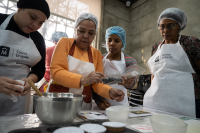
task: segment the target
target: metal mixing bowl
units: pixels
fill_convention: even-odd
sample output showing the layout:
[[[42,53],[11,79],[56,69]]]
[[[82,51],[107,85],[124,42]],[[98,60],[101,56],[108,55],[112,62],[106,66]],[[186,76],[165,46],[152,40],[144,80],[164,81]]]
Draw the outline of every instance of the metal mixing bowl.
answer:
[[[69,124],[72,122],[79,112],[81,108],[81,103],[82,105],[84,95],[81,95],[69,93],[43,93],[44,96],[42,97],[37,96],[39,95],[35,95],[33,96],[34,104],[34,108],[36,113],[38,117],[44,124],[55,125],[64,125]]]

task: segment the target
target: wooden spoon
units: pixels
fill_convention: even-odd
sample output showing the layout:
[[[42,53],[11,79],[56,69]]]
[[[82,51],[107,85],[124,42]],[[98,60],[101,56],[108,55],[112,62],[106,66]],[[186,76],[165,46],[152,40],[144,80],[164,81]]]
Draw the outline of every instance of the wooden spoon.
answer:
[[[39,96],[44,96],[35,85],[32,81],[33,80],[28,80],[29,85],[34,89]]]

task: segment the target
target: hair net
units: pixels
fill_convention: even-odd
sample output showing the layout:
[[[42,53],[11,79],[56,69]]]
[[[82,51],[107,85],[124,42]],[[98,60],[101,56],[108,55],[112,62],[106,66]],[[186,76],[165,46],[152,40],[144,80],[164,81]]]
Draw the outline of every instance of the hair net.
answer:
[[[183,12],[184,11],[178,8],[168,8],[162,12],[159,17],[157,23],[159,26],[160,21],[164,19],[170,19],[174,21],[176,21],[180,26],[182,31],[186,26],[187,18],[187,17],[185,13]]]
[[[61,39],[59,38],[66,37],[68,38],[68,35],[64,32],[59,32],[57,31],[53,33],[52,36],[51,40],[57,42]]]
[[[98,20],[96,16],[90,13],[83,13],[81,14],[77,17],[77,18],[75,22],[75,28],[78,26],[81,21],[86,20],[92,20],[95,24],[96,28],[96,32],[97,32],[98,24]]]
[[[107,45],[107,40],[110,35],[115,34],[116,34],[120,37],[123,44],[123,48],[120,50],[124,50],[125,49],[126,41],[126,33],[124,29],[118,26],[114,26],[109,28],[106,30],[105,41],[106,39],[106,47],[107,51],[109,51]]]

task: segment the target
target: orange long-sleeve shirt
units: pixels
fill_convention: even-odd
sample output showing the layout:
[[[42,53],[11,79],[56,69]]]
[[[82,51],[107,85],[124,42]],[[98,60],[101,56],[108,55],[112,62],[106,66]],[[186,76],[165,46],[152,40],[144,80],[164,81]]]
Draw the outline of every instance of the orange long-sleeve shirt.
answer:
[[[74,39],[72,38],[61,38],[57,45],[53,54],[53,55],[50,67],[51,76],[54,81],[59,84],[65,87],[72,88],[80,88],[80,80],[82,76],[83,75],[73,73],[68,71],[68,62],[67,57],[69,53],[71,47],[74,41]],[[103,66],[102,55],[100,51],[92,47],[91,48],[92,53],[94,68],[95,66],[95,71],[97,71],[103,73]],[[99,95],[105,98],[110,99],[109,95],[109,91],[111,87],[107,85],[100,83],[93,83],[92,86],[93,90]],[[88,53],[87,51],[83,51],[76,46],[75,45],[75,49],[73,57],[80,60],[87,62],[89,62]]]

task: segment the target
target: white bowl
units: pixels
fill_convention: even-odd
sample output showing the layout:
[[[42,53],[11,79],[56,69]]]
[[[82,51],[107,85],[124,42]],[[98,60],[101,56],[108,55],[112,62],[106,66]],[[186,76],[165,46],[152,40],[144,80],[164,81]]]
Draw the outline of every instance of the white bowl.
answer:
[[[199,133],[200,129],[200,121],[198,120],[187,120],[186,123],[188,124],[187,133]]]
[[[151,116],[150,120],[154,133],[186,133],[187,129],[187,124],[180,119],[170,115],[162,114],[156,114],[152,116]]]
[[[54,131],[53,133],[84,133],[84,130],[81,129],[77,127],[62,127],[64,128],[60,128]]]
[[[106,109],[106,114],[109,120],[113,122],[126,122],[127,118],[129,117],[130,107],[123,105],[118,105],[116,106],[112,106]]]
[[[79,127],[85,131],[85,132],[90,133],[102,133],[106,132],[106,128],[104,126],[97,124],[84,124]]]
[[[125,128],[126,124],[119,122],[104,122],[101,124],[107,128],[107,131],[112,132],[123,132]]]

